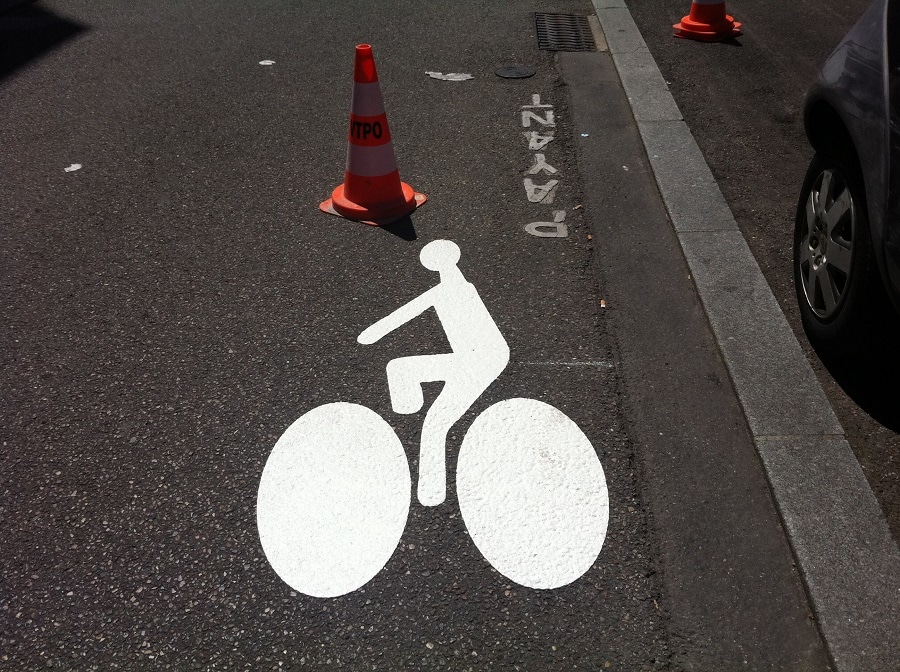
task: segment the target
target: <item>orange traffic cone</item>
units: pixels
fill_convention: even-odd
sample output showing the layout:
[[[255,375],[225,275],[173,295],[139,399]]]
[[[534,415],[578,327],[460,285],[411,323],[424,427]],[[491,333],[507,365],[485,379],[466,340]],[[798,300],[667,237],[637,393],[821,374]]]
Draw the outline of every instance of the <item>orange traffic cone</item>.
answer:
[[[334,190],[331,197],[319,206],[325,212],[376,226],[391,223],[409,214],[426,201],[426,195],[415,192],[411,185],[401,182],[393,149],[371,45],[363,44],[356,47],[345,181]]]
[[[693,0],[689,16],[684,16],[680,23],[674,25],[676,37],[686,38],[701,41],[720,41],[741,35],[740,27],[741,23],[735,22],[733,17],[726,14],[725,0]]]

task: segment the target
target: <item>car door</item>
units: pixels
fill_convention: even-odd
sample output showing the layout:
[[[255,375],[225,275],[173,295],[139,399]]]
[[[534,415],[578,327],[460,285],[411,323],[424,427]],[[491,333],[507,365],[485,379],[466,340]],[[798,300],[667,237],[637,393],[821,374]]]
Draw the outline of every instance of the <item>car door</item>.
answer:
[[[887,207],[885,212],[884,233],[884,246],[888,280],[894,304],[900,306],[900,0],[890,0],[887,8],[885,29],[889,127],[889,173]]]

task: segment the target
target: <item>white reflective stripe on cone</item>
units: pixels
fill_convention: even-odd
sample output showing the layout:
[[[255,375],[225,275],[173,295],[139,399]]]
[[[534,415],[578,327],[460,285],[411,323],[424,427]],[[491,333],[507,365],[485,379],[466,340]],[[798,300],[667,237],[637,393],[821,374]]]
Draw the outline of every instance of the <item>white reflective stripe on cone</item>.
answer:
[[[371,83],[354,83],[351,104],[351,112],[357,116],[377,116],[384,113],[384,104],[379,82]]]
[[[391,143],[375,146],[360,146],[351,144],[348,150],[346,168],[349,173],[360,176],[375,177],[389,174],[398,169],[395,155]]]
[[[693,4],[702,5],[725,5],[725,2],[722,0],[693,0]]]

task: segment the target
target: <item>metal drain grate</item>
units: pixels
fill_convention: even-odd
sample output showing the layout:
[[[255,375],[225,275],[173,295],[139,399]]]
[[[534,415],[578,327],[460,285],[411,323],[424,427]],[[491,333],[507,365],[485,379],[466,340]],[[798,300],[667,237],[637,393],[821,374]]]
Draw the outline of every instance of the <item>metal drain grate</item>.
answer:
[[[579,15],[535,12],[534,17],[538,48],[542,50],[559,51],[596,51],[596,46],[591,28],[587,17]]]

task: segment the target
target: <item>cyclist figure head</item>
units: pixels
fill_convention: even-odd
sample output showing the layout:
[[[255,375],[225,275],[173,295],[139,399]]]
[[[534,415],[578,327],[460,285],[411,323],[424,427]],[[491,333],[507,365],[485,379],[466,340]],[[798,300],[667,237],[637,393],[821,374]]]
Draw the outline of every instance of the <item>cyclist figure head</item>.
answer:
[[[420,255],[420,261],[427,269],[441,273],[442,275],[448,271],[456,270],[456,265],[460,258],[460,249],[454,242],[446,240],[438,240],[429,243],[422,248]]]

